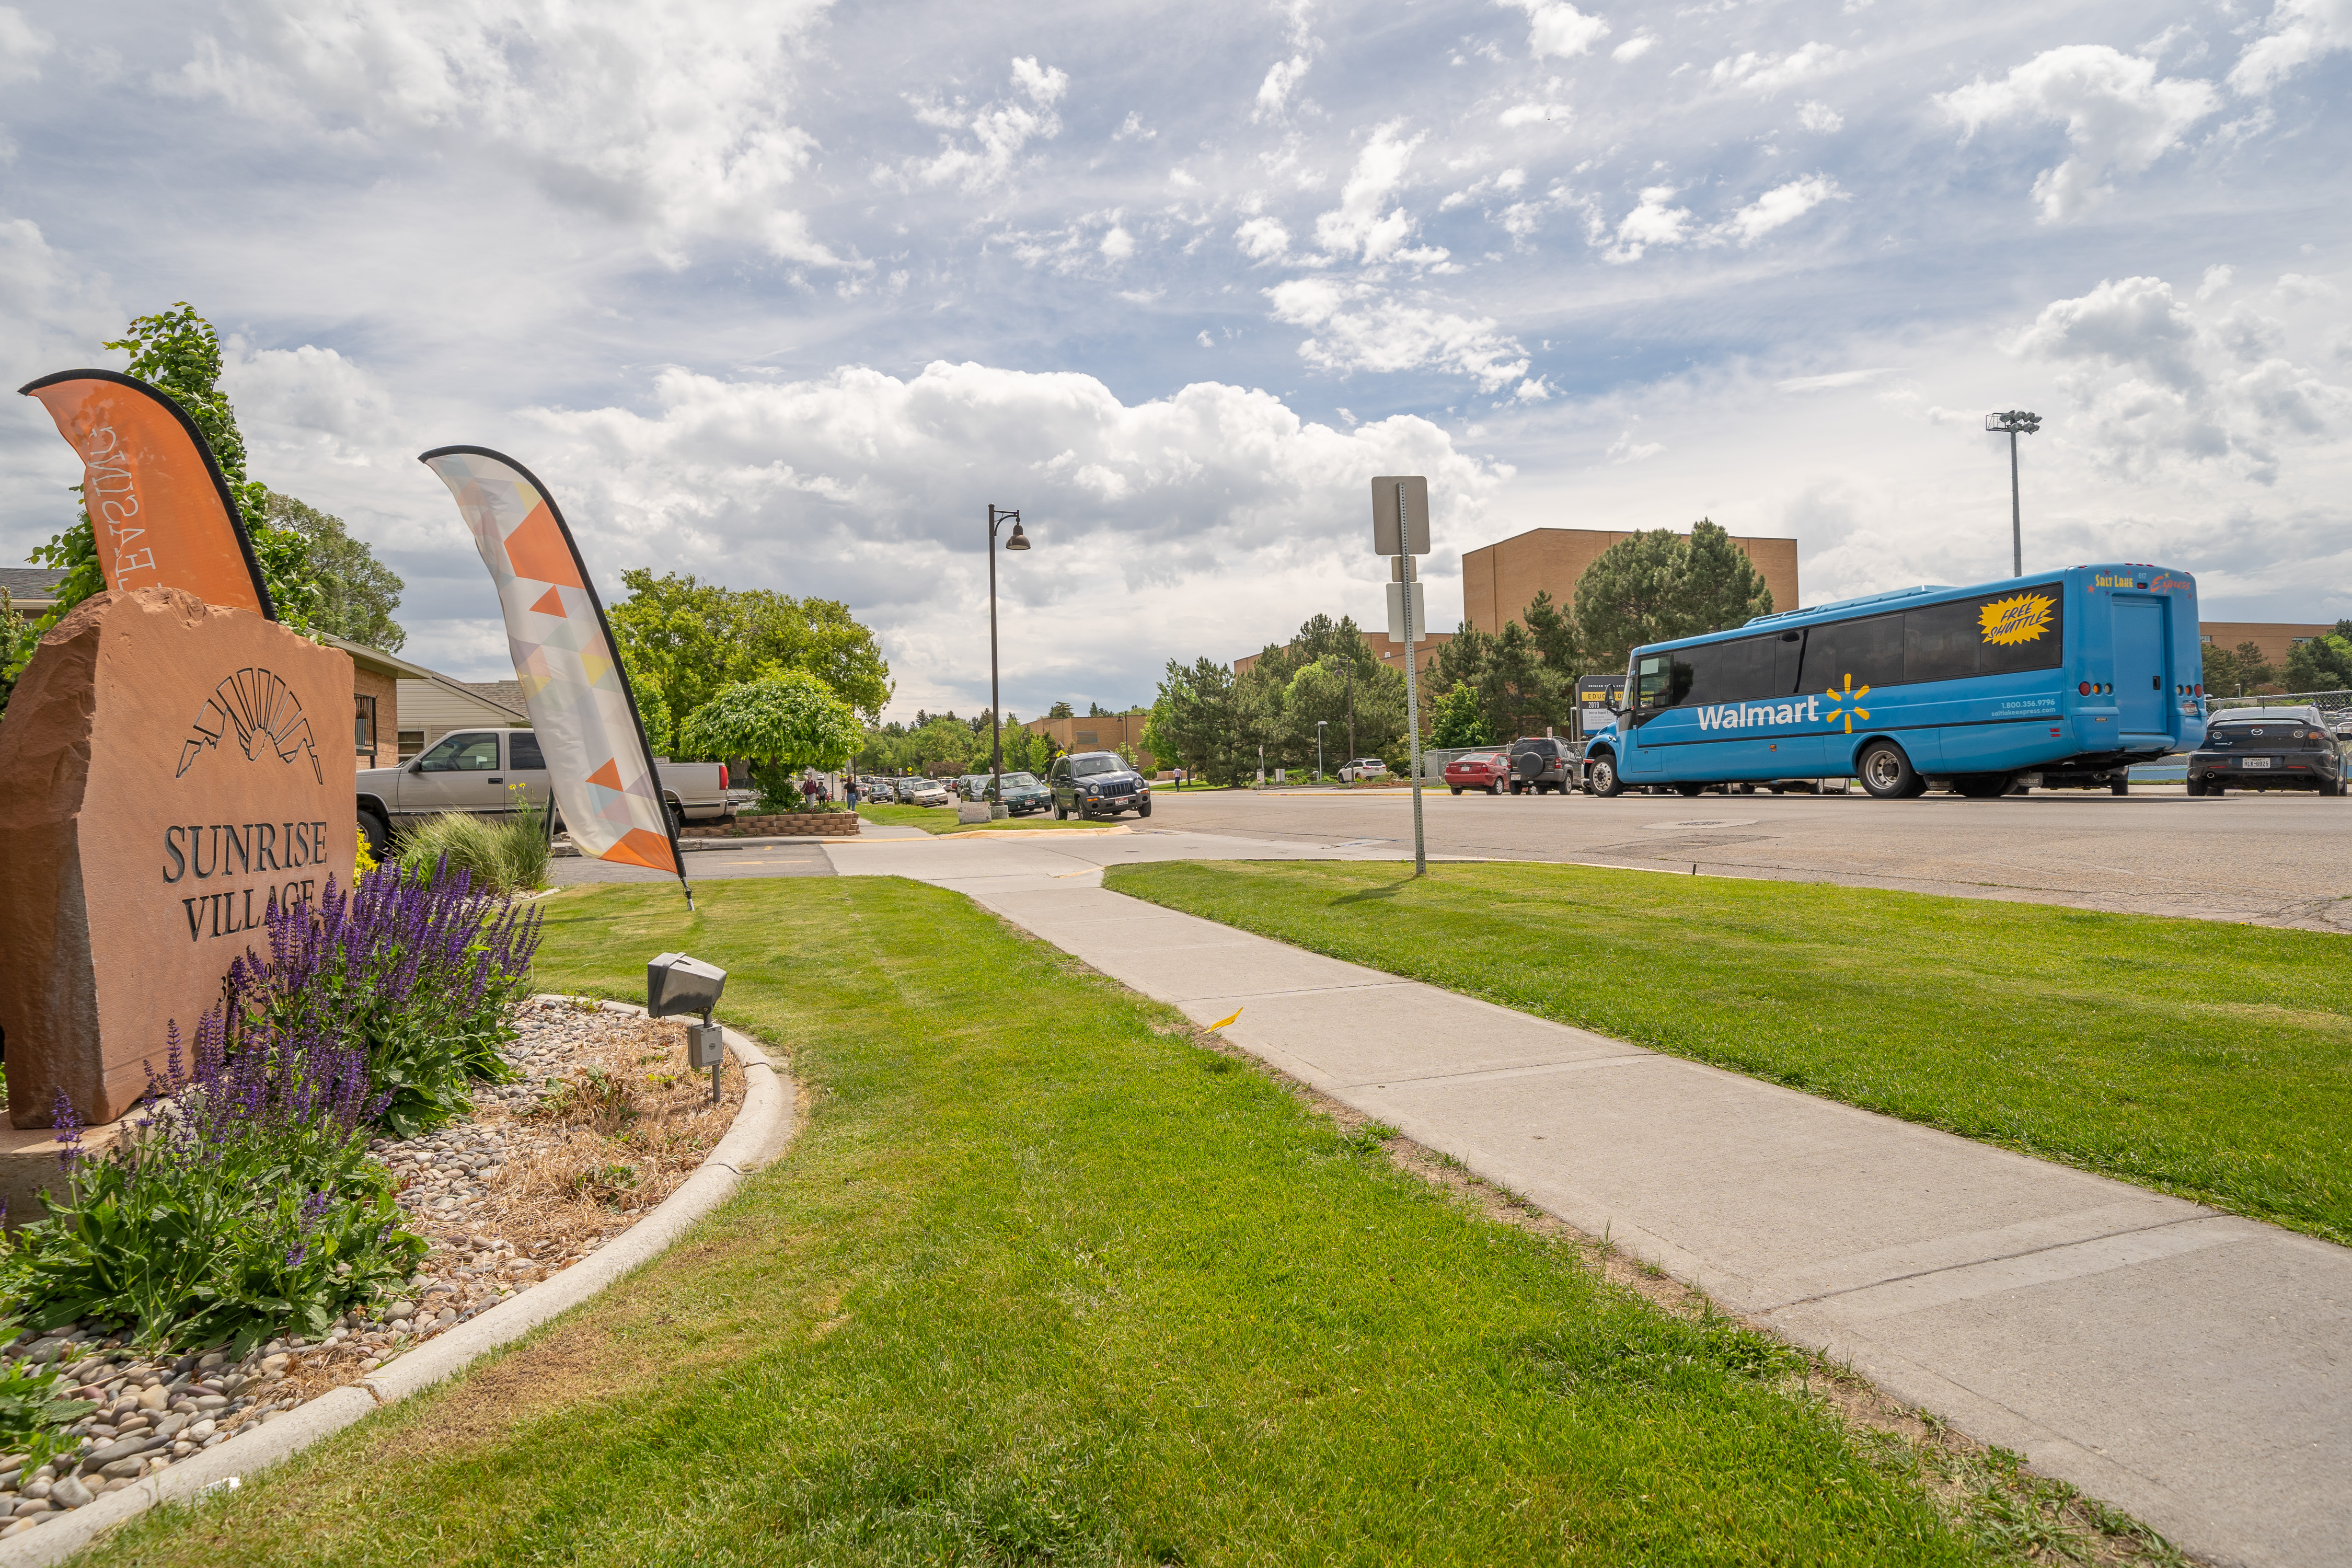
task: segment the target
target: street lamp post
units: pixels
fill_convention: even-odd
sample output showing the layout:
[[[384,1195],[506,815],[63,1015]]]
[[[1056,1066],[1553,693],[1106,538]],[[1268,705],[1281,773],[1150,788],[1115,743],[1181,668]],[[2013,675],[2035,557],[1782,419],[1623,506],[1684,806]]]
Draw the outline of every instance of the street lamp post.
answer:
[[[1319,720],[1317,723],[1318,732],[1318,758],[1317,783],[1321,784],[1324,780],[1324,730],[1328,721]]]
[[[1026,551],[1031,547],[1024,532],[1019,510],[1002,510],[990,502],[987,510],[991,636],[992,690],[991,720],[992,740],[992,818],[1004,812],[1002,785],[1001,709],[995,545],[999,526],[1007,521],[1014,525],[1003,547],[1007,551]]]
[[[2012,521],[2013,575],[2021,576],[2021,512],[2017,438],[2019,435],[2037,433],[2041,422],[2037,414],[2027,411],[2012,410],[1986,416],[1985,427],[1988,432],[2009,434],[2011,448],[2012,479]]]

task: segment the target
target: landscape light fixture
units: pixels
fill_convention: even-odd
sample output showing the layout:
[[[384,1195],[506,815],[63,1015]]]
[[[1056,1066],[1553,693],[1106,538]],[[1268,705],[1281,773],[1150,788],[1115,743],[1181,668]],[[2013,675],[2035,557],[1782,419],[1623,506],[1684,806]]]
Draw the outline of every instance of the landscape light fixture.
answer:
[[[2022,576],[2021,550],[2021,519],[2017,438],[2019,435],[2037,433],[2041,422],[2038,415],[2029,411],[2012,410],[1986,416],[1985,429],[1990,433],[2005,433],[2010,437],[2012,479],[2012,521],[2013,575]]]
[[[1001,710],[995,544],[1000,526],[1008,521],[1013,527],[1003,548],[1009,552],[1026,552],[1032,547],[1022,528],[1020,511],[999,509],[992,503],[987,507],[991,636],[992,688],[991,718],[992,743],[992,781],[991,819],[1006,816],[1002,783]]]
[[[648,963],[646,1015],[650,1018],[700,1012],[703,1022],[688,1026],[688,1067],[693,1070],[708,1069],[711,1075],[713,1104],[720,1099],[720,1074],[724,1058],[723,1030],[711,1016],[726,984],[726,971],[680,952],[664,952]]]

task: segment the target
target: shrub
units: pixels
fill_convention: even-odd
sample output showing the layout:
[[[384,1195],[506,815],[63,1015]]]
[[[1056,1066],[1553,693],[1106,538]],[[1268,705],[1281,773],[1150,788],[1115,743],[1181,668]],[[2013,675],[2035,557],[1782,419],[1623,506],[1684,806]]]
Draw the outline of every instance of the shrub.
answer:
[[[543,884],[549,859],[541,814],[533,808],[527,822],[519,817],[497,824],[474,814],[460,812],[441,813],[409,829],[402,842],[397,864],[412,878],[424,878],[443,863],[467,875],[476,889],[499,895]]]
[[[478,889],[469,873],[444,860],[422,878],[394,868],[363,876],[347,894],[331,879],[318,903],[271,909],[266,921],[269,956],[250,952],[234,963],[225,984],[230,1044],[283,1039],[340,1041],[361,1052],[373,1088],[383,1100],[376,1117],[393,1136],[410,1138],[471,1110],[470,1081],[505,1081],[513,1076],[498,1047],[514,1035],[508,1017],[525,987],[540,936],[540,911]]]
[[[203,1345],[233,1339],[238,1354],[279,1331],[321,1334],[335,1317],[399,1283],[423,1257],[426,1244],[403,1228],[390,1172],[366,1155],[373,1124],[388,1096],[370,1089],[364,1054],[311,1032],[275,1031],[231,1049],[226,1010],[214,1009],[198,1025],[193,1064],[184,1070],[175,1026],[165,1076],[151,1079],[149,1115],[102,1158],[80,1157],[69,1103],[59,1094],[59,1125],[68,1131],[68,1191],[62,1201],[43,1197],[47,1216],[26,1226],[5,1263],[5,1291],[38,1329],[82,1320],[130,1324],[142,1343]]]

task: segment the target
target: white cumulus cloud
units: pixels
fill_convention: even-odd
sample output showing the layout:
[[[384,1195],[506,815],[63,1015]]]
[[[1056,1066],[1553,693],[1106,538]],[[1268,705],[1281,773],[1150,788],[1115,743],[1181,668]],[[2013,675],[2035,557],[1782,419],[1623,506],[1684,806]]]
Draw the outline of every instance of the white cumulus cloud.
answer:
[[[1425,138],[1425,132],[1404,138],[1402,121],[1379,126],[1368,141],[1342,189],[1339,205],[1317,218],[1317,243],[1336,255],[1360,254],[1367,262],[1381,261],[1397,251],[1412,232],[1413,219],[1401,205],[1383,212],[1391,196],[1402,187],[1412,155]]]
[[[1775,187],[1738,211],[1723,225],[1723,233],[1742,246],[1751,245],[1767,234],[1798,219],[1825,202],[1851,200],[1851,195],[1841,188],[1833,178],[1816,174]]]
[[[1612,234],[1603,227],[1595,237],[1595,244],[1606,237],[1614,240],[1603,253],[1603,260],[1622,264],[1640,259],[1648,247],[1679,245],[1692,237],[1693,216],[1687,209],[1667,205],[1678,192],[1673,185],[1659,185],[1643,189],[1635,207],[1623,217]]]
[[[813,157],[814,140],[790,119],[803,37],[826,9],[822,0],[786,0],[765,8],[760,26],[744,26],[739,7],[719,0],[683,0],[657,8],[612,0],[418,0],[414,5],[321,7],[297,0],[232,0],[227,37],[200,36],[194,56],[165,84],[169,89],[218,100],[252,119],[390,143],[422,137],[444,156],[487,156],[528,175],[556,201],[602,211],[640,228],[665,261],[682,264],[694,242],[711,237],[756,244],[780,258],[822,264],[835,260],[786,196]]]
[[[947,125],[970,133],[968,142],[950,133],[940,136],[941,150],[934,158],[915,161],[911,172],[929,184],[958,184],[968,192],[982,191],[1002,184],[1009,177],[1017,159],[1032,140],[1049,140],[1058,135],[1063,126],[1054,106],[1067,89],[1069,77],[1059,69],[1041,66],[1034,57],[1019,57],[1012,60],[1012,77],[1017,97],[992,102],[968,116],[930,104],[918,104],[918,114],[928,123]]]
[[[1245,220],[1234,231],[1235,241],[1244,254],[1257,261],[1270,260],[1284,255],[1288,249],[1290,238],[1287,229],[1279,221],[1269,216],[1261,216]]]
[[[2181,142],[2189,129],[2221,108],[2220,95],[2203,79],[2158,77],[2155,62],[2101,45],[2071,45],[2052,49],[2014,68],[2000,81],[1979,80],[1938,97],[1937,103],[1970,135],[1985,125],[2015,120],[2063,121],[2072,155],[2037,177],[2032,188],[2043,223],[2074,217],[2113,193],[2109,173],[2138,174]]]
[[[2352,4],[2345,0],[2280,0],[2265,25],[2266,32],[2247,47],[2228,77],[2229,86],[2242,93],[2258,94],[2266,92],[2287,75],[2329,53],[2352,47]]]
[[[1785,56],[1749,52],[1718,60],[1709,72],[1710,80],[1717,85],[1730,84],[1767,94],[1832,68],[1843,60],[1843,52],[1822,42],[1813,41]]]
[[[1496,0],[1498,5],[1525,11],[1529,17],[1529,50],[1534,58],[1568,58],[1588,53],[1592,45],[1611,31],[1605,19],[1584,14],[1567,0]]]
[[[1300,347],[1301,357],[1320,367],[1340,372],[1358,370],[1394,372],[1427,367],[1471,377],[1487,393],[1524,377],[1530,364],[1522,347],[1487,318],[1467,316],[1428,305],[1408,303],[1368,285],[1312,278],[1296,279],[1265,291],[1278,321],[1314,331]]]

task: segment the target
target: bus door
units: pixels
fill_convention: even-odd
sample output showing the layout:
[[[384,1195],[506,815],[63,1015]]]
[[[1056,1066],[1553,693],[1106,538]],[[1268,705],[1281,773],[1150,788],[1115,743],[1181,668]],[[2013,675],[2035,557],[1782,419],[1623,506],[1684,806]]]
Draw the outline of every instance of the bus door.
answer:
[[[2116,699],[2119,712],[2119,730],[2129,734],[2170,734],[2171,700],[2168,691],[2168,604],[2161,599],[2118,595],[2111,600]]]
[[[1665,767],[1669,748],[1656,743],[1644,745],[1643,741],[1664,742],[1669,738],[1670,724],[1654,735],[1644,734],[1650,725],[1670,712],[1688,689],[1688,665],[1682,666],[1683,679],[1677,690],[1675,660],[1672,651],[1636,653],[1625,705],[1626,711],[1619,726],[1622,741],[1620,773],[1628,777],[1662,774]]]

